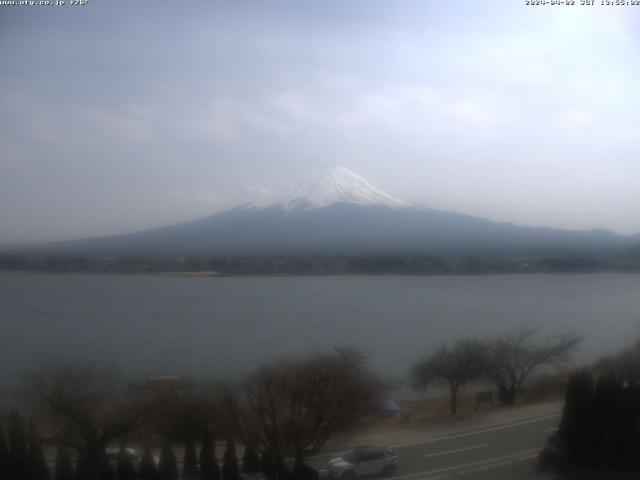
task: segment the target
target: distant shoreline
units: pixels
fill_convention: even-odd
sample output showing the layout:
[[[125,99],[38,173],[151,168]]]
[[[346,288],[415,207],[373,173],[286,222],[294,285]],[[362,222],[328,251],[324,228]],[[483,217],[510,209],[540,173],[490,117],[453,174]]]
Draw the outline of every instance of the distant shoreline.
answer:
[[[0,274],[8,274],[15,273],[28,275],[33,274],[64,275],[93,275],[97,276],[108,275],[143,277],[196,278],[239,278],[243,277],[264,278],[311,277],[446,277],[482,277],[521,276],[542,276],[546,275],[559,276],[572,276],[577,275],[582,276],[586,275],[590,276],[615,274],[620,275],[639,275],[640,271],[609,270],[605,271],[574,271],[556,272],[548,271],[526,272],[502,272],[468,273],[457,272],[443,273],[418,273],[396,272],[333,272],[319,273],[297,272],[277,273],[225,273],[213,271],[171,271],[149,272],[87,271],[58,271],[36,270],[0,270]]]
[[[123,257],[40,256],[0,255],[0,271],[104,273],[185,277],[270,276],[384,275],[435,276],[463,275],[468,276],[515,274],[560,273],[640,272],[640,255],[581,255],[576,252],[551,256],[537,255],[518,256],[480,255],[454,256],[373,254],[327,255],[249,256],[227,257]]]
[[[160,271],[158,272],[131,272],[125,273],[131,275],[156,276],[183,277],[225,277],[230,275],[215,271]]]

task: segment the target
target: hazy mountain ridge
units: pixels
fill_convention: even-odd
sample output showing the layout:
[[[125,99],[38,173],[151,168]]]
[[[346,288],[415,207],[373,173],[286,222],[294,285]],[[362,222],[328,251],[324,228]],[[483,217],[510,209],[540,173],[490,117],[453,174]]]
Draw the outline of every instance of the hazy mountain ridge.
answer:
[[[363,178],[342,167],[337,167],[290,195],[266,205],[248,204],[196,221],[127,234],[27,247],[28,251],[54,254],[115,256],[130,255],[183,256],[335,254],[354,254],[511,255],[524,254],[537,255],[610,253],[629,250],[640,244],[640,236],[621,236],[605,230],[577,231],[519,226],[511,223],[499,223],[472,216],[438,211],[405,202],[373,186]]]

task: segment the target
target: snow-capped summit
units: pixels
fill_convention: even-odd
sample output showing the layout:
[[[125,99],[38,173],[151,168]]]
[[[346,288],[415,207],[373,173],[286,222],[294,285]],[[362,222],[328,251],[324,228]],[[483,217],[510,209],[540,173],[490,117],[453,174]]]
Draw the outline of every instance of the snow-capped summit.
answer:
[[[339,203],[347,203],[361,205],[372,205],[385,206],[393,208],[404,208],[411,207],[411,204],[392,195],[374,186],[361,176],[344,167],[337,166],[326,170],[298,188],[288,195],[284,196],[266,207],[279,207],[286,211],[303,211],[316,209]]]

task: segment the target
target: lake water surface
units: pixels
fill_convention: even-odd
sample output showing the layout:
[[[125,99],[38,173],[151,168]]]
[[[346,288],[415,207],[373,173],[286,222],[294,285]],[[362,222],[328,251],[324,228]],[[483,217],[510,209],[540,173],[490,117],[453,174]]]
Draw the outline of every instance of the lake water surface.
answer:
[[[640,275],[609,274],[587,275],[516,275],[468,277],[374,276],[185,278],[152,276],[0,273],[0,373],[3,383],[12,382],[27,370],[53,360],[97,361],[119,365],[134,375],[170,374],[235,378],[251,370],[258,363],[276,357],[326,350],[336,346],[355,347],[369,353],[372,368],[386,376],[403,380],[412,362],[446,342],[463,337],[484,338],[513,330],[522,325],[537,325],[548,335],[571,331],[585,336],[578,357],[581,361],[612,352],[635,341],[640,333]]]

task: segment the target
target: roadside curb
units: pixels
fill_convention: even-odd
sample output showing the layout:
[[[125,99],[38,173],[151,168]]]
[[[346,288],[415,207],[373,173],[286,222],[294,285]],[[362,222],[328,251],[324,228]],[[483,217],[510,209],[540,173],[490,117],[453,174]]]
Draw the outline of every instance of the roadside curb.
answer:
[[[459,435],[467,435],[490,430],[506,428],[510,425],[534,422],[546,418],[551,418],[561,415],[563,404],[562,400],[518,407],[508,407],[504,409],[497,409],[477,415],[472,415],[461,418],[449,418],[426,422],[400,429],[390,430],[378,428],[355,435],[327,453],[338,452],[360,445],[383,445],[395,448],[449,438]]]

